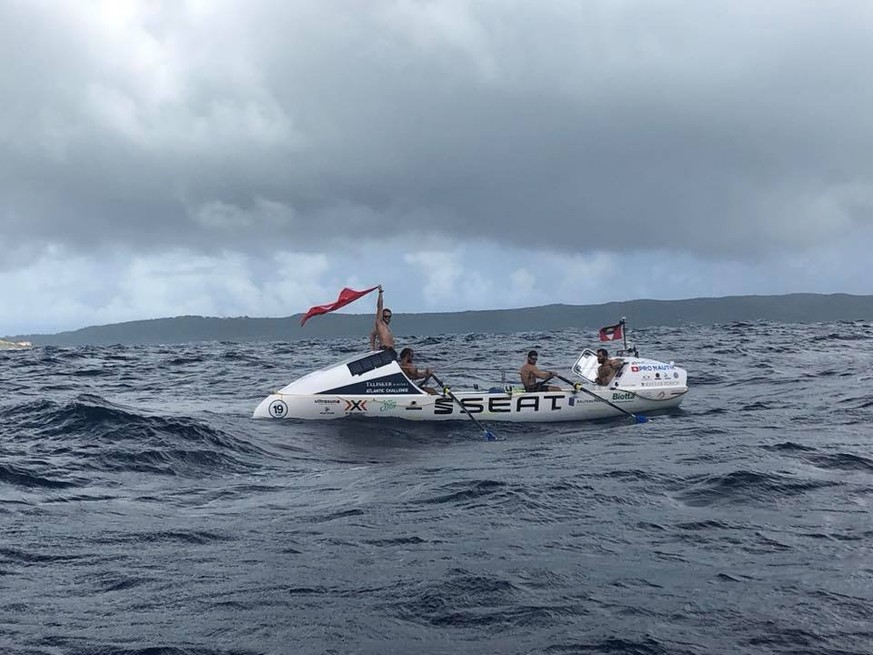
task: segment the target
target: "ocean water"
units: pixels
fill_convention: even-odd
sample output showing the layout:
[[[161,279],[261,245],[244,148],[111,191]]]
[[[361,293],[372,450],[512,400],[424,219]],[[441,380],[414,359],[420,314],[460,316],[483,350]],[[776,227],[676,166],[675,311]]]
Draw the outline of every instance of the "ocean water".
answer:
[[[0,653],[34,655],[161,655],[247,653],[873,653],[873,323],[802,324],[765,323],[642,329],[632,333],[642,355],[687,367],[691,389],[681,409],[639,424],[621,418],[597,423],[490,425],[500,440],[488,443],[469,421],[426,424],[372,420],[323,422],[255,421],[249,416],[260,399],[298,376],[363,348],[367,335],[358,340],[247,344],[216,343],[176,346],[45,348],[0,353]],[[400,339],[452,386],[513,381],[527,349],[539,348],[541,365],[566,372],[581,348],[596,345],[592,330]]]

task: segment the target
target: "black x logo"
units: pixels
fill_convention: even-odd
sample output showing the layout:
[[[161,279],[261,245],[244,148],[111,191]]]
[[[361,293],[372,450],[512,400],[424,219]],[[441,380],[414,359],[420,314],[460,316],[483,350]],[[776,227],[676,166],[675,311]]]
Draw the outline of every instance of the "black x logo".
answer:
[[[354,400],[356,401],[345,400],[346,405],[345,412],[353,412],[357,411],[366,412],[366,400]]]

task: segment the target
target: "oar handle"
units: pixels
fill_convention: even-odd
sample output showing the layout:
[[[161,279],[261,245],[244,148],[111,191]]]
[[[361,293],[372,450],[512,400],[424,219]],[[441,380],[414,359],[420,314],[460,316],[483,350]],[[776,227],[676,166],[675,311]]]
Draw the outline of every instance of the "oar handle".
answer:
[[[577,382],[574,382],[558,374],[554,376],[572,386],[574,391],[578,391],[581,386],[581,384]]]
[[[572,385],[575,391],[581,391],[604,403],[625,414],[633,418],[638,423],[643,423],[648,421],[647,417],[636,415],[589,390],[579,383],[575,383],[560,375],[556,375],[559,379]]]
[[[430,377],[432,377],[436,383],[442,387],[444,391],[444,393],[448,391],[448,388],[433,372]]]
[[[467,409],[463,404],[445,384],[433,373],[431,375],[436,383],[442,387],[443,393],[449,396],[464,412],[483,433],[486,439],[490,441],[496,440],[496,436],[485,428],[482,425]]]

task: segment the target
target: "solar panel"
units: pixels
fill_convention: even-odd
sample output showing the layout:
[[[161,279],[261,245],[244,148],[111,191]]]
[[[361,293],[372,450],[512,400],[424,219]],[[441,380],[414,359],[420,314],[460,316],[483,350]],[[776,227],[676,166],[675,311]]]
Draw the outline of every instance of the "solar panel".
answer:
[[[368,355],[360,359],[354,361],[347,364],[349,371],[353,376],[361,375],[375,369],[389,364],[395,360],[389,352],[385,351],[381,351],[376,353]]]

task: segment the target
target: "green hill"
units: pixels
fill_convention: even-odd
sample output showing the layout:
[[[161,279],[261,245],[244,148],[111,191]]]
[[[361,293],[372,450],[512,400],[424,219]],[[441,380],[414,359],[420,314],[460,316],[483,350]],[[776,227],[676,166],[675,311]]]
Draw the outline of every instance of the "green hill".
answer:
[[[858,296],[843,294],[791,294],[778,296],[740,296],[678,300],[638,300],[591,305],[550,305],[518,309],[409,314],[395,313],[392,328],[397,336],[423,336],[452,333],[505,333],[554,330],[572,327],[596,329],[625,317],[631,327],[670,326],[757,321],[810,322],[845,320],[873,320],[873,296]],[[299,324],[301,314],[283,318],[221,318],[190,316],[136,321],[92,327],[54,334],[19,335],[7,338],[12,341],[29,340],[35,345],[90,345],[180,343],[204,341],[290,341],[303,339],[359,336],[365,340],[372,326],[373,313],[362,314],[331,314],[314,318],[301,328]]]

